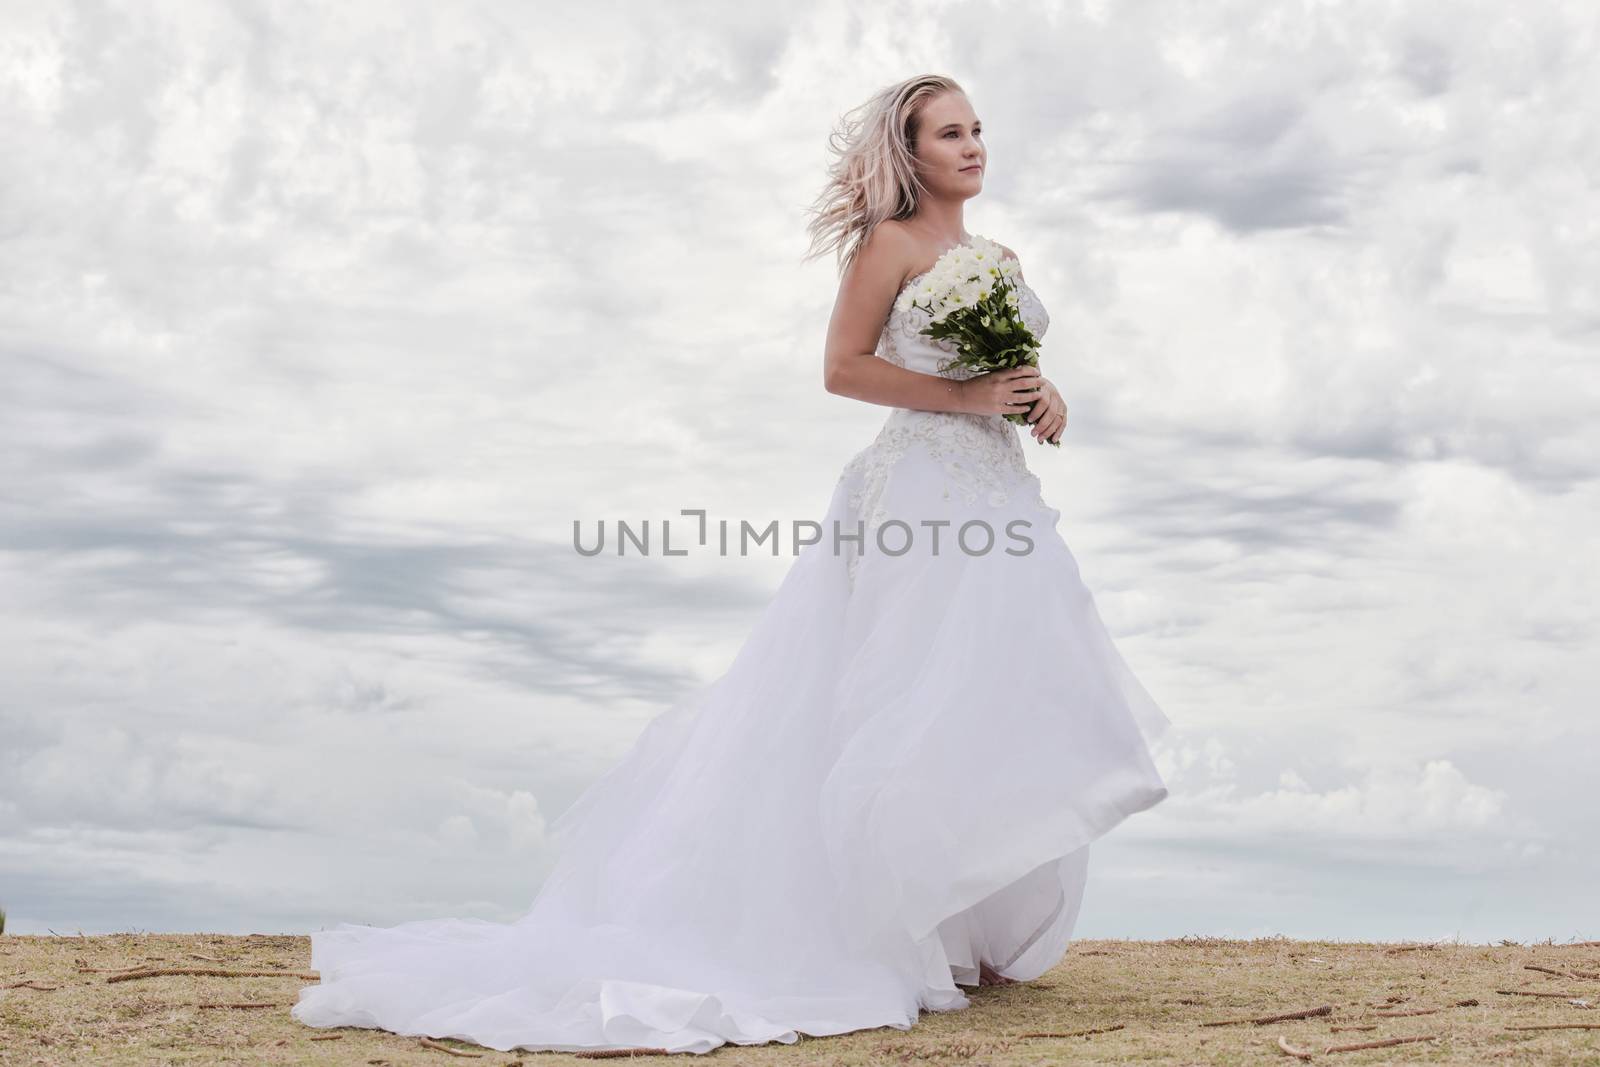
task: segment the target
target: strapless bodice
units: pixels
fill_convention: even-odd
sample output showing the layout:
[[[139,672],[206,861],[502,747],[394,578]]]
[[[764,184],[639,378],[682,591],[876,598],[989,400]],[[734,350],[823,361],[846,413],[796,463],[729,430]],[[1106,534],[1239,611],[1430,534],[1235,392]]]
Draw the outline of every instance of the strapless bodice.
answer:
[[[939,365],[956,353],[955,345],[950,340],[936,340],[919,332],[932,320],[930,314],[921,308],[913,306],[902,309],[900,297],[930,272],[925,271],[911,279],[901,288],[887,319],[874,354],[894,364],[917,372],[959,379],[975,376],[974,372],[962,367],[941,372]],[[1038,296],[1022,279],[1017,278],[1018,309],[1024,322],[1041,342],[1049,325],[1049,316]]]

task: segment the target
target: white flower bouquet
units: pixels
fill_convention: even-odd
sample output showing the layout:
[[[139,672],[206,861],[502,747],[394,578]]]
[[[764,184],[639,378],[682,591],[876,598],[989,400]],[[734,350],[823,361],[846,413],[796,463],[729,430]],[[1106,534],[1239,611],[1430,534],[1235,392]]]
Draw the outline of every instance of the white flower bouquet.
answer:
[[[917,284],[908,287],[897,298],[896,307],[904,312],[914,305],[929,313],[932,321],[919,332],[936,340],[953,340],[957,352],[939,365],[942,372],[959,367],[977,374],[1038,364],[1039,341],[1021,318],[1016,277],[1016,260],[1005,258],[998,243],[976,234],[970,242],[947,250]],[[1028,425],[1025,412],[1004,414],[1005,420],[1024,426]]]

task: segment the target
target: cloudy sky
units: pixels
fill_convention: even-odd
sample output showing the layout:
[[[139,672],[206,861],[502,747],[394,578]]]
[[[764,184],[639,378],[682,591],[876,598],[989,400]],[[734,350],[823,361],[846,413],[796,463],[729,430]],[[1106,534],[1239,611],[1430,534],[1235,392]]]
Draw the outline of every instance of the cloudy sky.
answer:
[[[1029,456],[1123,653],[1175,724],[1158,754],[1173,795],[1097,843],[1078,933],[1084,937],[1598,938],[1600,605],[1594,535],[1600,524],[1600,17],[1591,3],[1005,3],[751,5],[384,3],[6,3],[0,9],[0,898],[13,932],[281,931],[460,914],[507,921],[523,914],[555,857],[545,828],[659,711],[724,670],[789,566],[787,557],[579,558],[572,520],[662,517],[695,507],[727,521],[820,518],[839,472],[887,413],[821,389],[822,340],[838,281],[828,258],[803,263],[805,207],[821,186],[831,125],[884,83],[935,70],[966,84],[986,129],[991,168],[966,224],[1013,247],[1053,318],[1044,363],[1072,405],[1062,451]]]

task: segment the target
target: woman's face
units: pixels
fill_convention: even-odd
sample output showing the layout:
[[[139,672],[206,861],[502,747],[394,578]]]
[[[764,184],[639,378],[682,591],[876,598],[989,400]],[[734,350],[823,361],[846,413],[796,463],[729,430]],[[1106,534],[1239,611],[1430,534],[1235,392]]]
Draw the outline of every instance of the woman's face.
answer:
[[[915,152],[923,181],[933,194],[967,199],[981,191],[987,161],[981,126],[966,96],[960,92],[948,91],[928,100],[921,112]]]

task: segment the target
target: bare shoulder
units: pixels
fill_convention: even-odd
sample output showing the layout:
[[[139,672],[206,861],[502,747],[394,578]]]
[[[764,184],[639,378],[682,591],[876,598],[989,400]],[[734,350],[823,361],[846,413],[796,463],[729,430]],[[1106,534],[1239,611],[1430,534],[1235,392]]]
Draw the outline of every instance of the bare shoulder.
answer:
[[[865,240],[857,257],[861,267],[870,277],[884,280],[896,289],[918,270],[923,251],[920,240],[899,220],[888,219],[877,224]]]

